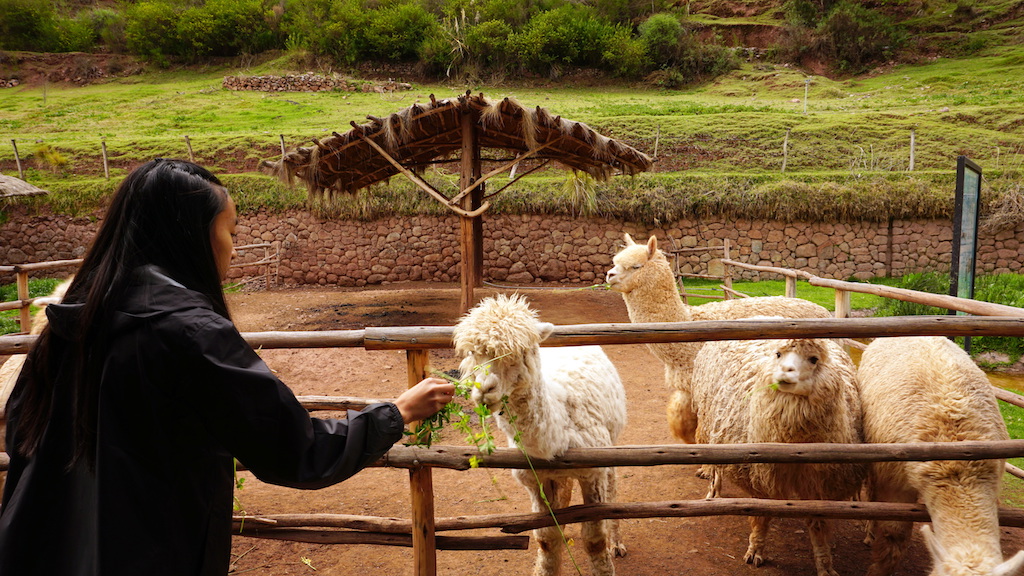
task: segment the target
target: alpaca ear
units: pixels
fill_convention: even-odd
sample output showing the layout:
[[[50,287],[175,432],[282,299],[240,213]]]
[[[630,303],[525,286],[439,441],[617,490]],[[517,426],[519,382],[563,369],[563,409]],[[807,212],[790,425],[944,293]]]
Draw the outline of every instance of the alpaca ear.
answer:
[[[1005,561],[994,568],[993,572],[993,576],[1011,576],[1017,573],[1018,571],[1024,563],[1024,550],[1018,552],[1010,559]]]
[[[555,326],[554,324],[547,322],[538,322],[537,327],[541,343],[545,340],[553,333]]]
[[[624,233],[624,240],[626,245],[629,246],[635,245],[635,241],[634,241],[629,233]]]
[[[648,250],[648,257],[653,257],[658,250],[658,246],[656,237],[652,235],[649,239],[647,244]]]

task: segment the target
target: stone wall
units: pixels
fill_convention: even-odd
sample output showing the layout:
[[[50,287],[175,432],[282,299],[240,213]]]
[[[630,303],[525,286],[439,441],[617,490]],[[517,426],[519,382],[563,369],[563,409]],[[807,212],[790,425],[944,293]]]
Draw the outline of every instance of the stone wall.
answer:
[[[822,276],[839,279],[876,277],[950,268],[951,225],[944,221],[894,221],[891,226],[885,223],[820,223],[707,219],[700,221],[679,221],[658,229],[599,218],[583,219],[544,215],[501,215],[484,217],[484,278],[491,282],[517,285],[543,281],[582,284],[601,283],[625,230],[639,242],[657,234],[662,248],[721,245],[727,237],[733,246],[732,258],[749,263],[801,269]],[[457,282],[459,275],[458,219],[454,216],[393,217],[370,222],[324,220],[302,210],[284,213],[263,212],[240,215],[236,245],[275,241],[281,247],[280,282],[292,285],[307,284],[359,286],[406,281]],[[8,209],[8,219],[0,227],[0,264],[5,265],[81,257],[95,232],[100,217],[79,218],[29,213],[23,208]],[[979,240],[979,269],[986,273],[1021,272],[1024,225]],[[681,272],[720,273],[719,253],[680,257]],[[231,270],[232,278],[260,276],[264,271],[254,265]],[[251,250],[241,253],[238,262],[254,262],[262,258],[262,250]],[[746,271],[738,274],[749,279],[758,273]],[[12,275],[0,276],[0,282],[12,282]]]
[[[343,91],[382,92],[392,92],[400,90],[411,90],[411,84],[391,81],[374,83],[369,82],[355,81],[336,75],[322,75],[310,73],[305,74],[278,76],[274,75],[260,76],[227,76],[223,78],[222,85],[225,89],[235,91],[292,92]]]

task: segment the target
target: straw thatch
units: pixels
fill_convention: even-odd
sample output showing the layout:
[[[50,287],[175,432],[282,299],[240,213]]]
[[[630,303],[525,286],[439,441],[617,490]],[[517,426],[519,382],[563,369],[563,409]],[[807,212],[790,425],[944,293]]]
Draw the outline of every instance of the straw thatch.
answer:
[[[286,153],[279,162],[264,162],[265,168],[290,178],[294,176],[305,182],[312,195],[336,192],[354,192],[402,172],[381,150],[406,169],[415,172],[425,166],[458,157],[463,145],[462,128],[463,114],[469,114],[477,133],[477,147],[504,150],[526,161],[555,161],[570,169],[587,173],[603,181],[615,174],[635,174],[649,169],[653,162],[647,155],[627,145],[597,133],[584,124],[553,116],[542,108],[530,109],[509,98],[493,102],[481,95],[467,94],[439,101],[431,95],[429,104],[415,104],[384,118],[368,117],[370,122],[360,125],[352,123],[352,129],[343,134],[336,133],[322,140],[313,139],[314,146],[296,148]]]
[[[0,198],[41,195],[48,194],[48,191],[41,189],[26,182],[20,179],[0,174]]]

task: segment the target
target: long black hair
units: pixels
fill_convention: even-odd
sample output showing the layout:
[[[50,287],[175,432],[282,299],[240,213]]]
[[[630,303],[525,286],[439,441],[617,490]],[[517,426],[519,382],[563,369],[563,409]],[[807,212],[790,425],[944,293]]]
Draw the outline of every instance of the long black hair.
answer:
[[[151,263],[188,288],[207,295],[218,313],[229,318],[210,238],[210,229],[217,215],[227,207],[227,190],[211,172],[191,162],[157,159],[141,166],[128,175],[116,191],[97,234],[64,298],[64,302],[84,304],[77,320],[79,339],[61,345],[70,347],[70,359],[74,369],[61,371],[72,374],[74,449],[70,466],[83,460],[91,466],[94,462],[99,391],[99,372],[109,346],[110,322],[131,285],[136,268]],[[52,411],[54,385],[49,380],[52,354],[57,354],[50,330],[46,328],[26,360],[25,369],[31,371],[20,379],[15,392],[19,397],[20,413],[17,421],[18,453],[31,457],[40,444]]]

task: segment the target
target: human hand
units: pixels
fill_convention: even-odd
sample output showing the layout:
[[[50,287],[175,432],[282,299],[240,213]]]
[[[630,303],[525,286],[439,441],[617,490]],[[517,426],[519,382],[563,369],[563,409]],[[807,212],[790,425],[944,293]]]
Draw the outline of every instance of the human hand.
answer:
[[[442,378],[431,377],[423,380],[413,387],[407,390],[396,399],[394,403],[398,408],[405,423],[422,420],[434,415],[453,399],[455,388],[454,384]]]

